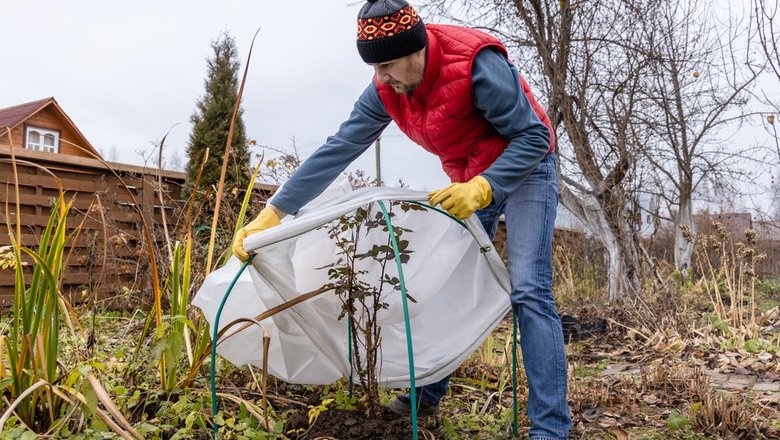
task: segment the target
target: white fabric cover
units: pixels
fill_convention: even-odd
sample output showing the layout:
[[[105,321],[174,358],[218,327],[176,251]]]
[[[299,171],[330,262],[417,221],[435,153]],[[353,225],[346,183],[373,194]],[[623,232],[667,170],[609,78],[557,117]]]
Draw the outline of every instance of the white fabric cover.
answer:
[[[509,310],[509,279],[505,268],[475,215],[466,221],[469,230],[435,210],[403,212],[399,206],[392,206],[393,224],[413,231],[402,235],[413,252],[409,261],[402,266],[407,291],[417,302],[408,301],[416,382],[418,386],[436,382],[455,370],[487,337]],[[226,303],[219,322],[220,329],[238,317],[254,317],[266,310],[329,283],[326,266],[336,261],[338,249],[322,226],[354,213],[357,208],[371,206],[371,212],[381,212],[376,202],[381,201],[391,210],[391,201],[425,201],[426,193],[396,188],[364,188],[348,193],[342,183],[308,205],[293,219],[287,219],[279,226],[249,237],[245,242],[245,249],[258,253],[253,262],[239,278]],[[343,305],[332,290],[262,321],[270,333],[269,373],[288,382],[304,384],[329,384],[349,374],[347,319],[338,320]],[[389,304],[389,308],[379,312],[378,322],[381,326],[380,385],[393,388],[408,387],[410,382],[405,328],[401,292],[385,287],[380,300]],[[219,343],[218,353],[234,364],[262,366],[262,330],[253,325]],[[207,277],[194,300],[212,326],[221,300],[242,263],[234,257],[224,266]],[[380,227],[358,238],[358,248],[365,250],[374,244],[385,245],[389,234]],[[368,283],[379,280],[379,264],[372,259],[363,259],[359,268],[370,272],[360,278]],[[398,277],[396,262],[392,260],[386,263],[385,274]],[[242,325],[236,325],[227,334],[234,333]]]

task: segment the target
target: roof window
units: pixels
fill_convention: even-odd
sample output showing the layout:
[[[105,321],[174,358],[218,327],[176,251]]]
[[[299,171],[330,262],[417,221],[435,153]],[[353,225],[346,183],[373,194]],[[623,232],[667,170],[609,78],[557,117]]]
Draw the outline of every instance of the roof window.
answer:
[[[60,136],[59,131],[51,130],[32,126],[28,126],[26,129],[26,137],[25,148],[32,150],[54,153],[59,153]]]

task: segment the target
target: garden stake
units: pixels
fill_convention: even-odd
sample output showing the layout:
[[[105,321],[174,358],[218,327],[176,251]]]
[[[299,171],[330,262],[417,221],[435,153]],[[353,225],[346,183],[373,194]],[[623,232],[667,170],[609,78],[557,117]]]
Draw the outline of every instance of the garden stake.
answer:
[[[512,364],[513,401],[513,432],[514,438],[518,438],[518,415],[517,392],[517,330],[518,332],[517,323],[517,316],[512,309],[513,327],[513,335]]]
[[[352,399],[353,395],[353,365],[352,340],[352,316],[350,313],[347,318],[348,318],[348,337],[347,341],[348,349],[348,359],[350,367],[349,382],[348,388],[349,398]],[[352,239],[354,242],[354,230],[352,233]]]
[[[351,333],[352,323],[352,318],[350,314],[348,317],[348,337],[347,341],[348,349],[348,356],[350,368],[349,381],[349,388],[348,386],[349,395],[350,400],[353,396],[353,374],[352,351],[352,343],[351,345],[352,337]]]
[[[218,406],[216,394],[215,373],[216,349],[218,337],[219,325],[219,320],[224,306],[231,292],[239,277],[253,259],[255,255],[254,254],[249,256],[248,260],[244,262],[227,289],[219,307],[215,318],[211,348],[210,382],[211,386],[212,402],[213,433],[215,439],[219,439],[218,430],[218,426],[216,422],[216,419],[218,411]]]
[[[512,370],[513,390],[513,433],[515,438],[519,438],[518,427],[518,412],[517,389],[517,330],[518,332],[517,316],[512,309],[513,327]],[[415,202],[411,202],[431,209],[449,217],[468,230],[465,222],[451,215],[447,212],[423,203]]]
[[[408,312],[407,294],[400,255],[397,242],[391,220],[383,202],[379,200],[378,204],[383,213],[386,222],[388,227],[388,231],[395,257],[400,282],[406,332],[407,345],[410,375],[410,394],[411,406],[412,436],[412,440],[418,440],[417,421],[416,390],[415,383],[413,354],[410,324]]]
[[[261,375],[262,379],[262,396],[263,422],[265,427],[268,432],[271,432],[271,429],[268,417],[268,397],[267,393],[268,371],[268,356],[270,341],[270,334],[266,327],[257,319],[249,318],[238,318],[227,325],[223,330],[230,328],[234,325],[241,322],[245,322],[249,325],[255,325],[263,331],[263,355]],[[234,333],[237,333],[242,330],[240,329]]]

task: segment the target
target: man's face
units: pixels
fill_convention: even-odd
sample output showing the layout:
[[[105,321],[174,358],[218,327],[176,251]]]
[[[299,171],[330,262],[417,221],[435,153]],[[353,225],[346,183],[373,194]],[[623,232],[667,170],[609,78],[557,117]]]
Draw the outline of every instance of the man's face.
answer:
[[[410,95],[419,85],[423,79],[425,67],[425,48],[410,55],[383,63],[372,64],[380,83],[385,83],[392,87],[396,93]]]

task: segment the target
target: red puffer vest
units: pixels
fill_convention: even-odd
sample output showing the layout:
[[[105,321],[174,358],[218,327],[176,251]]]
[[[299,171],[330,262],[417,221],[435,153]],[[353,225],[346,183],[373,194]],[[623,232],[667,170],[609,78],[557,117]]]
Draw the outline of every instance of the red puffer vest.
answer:
[[[479,50],[488,47],[494,47],[507,56],[506,48],[496,38],[482,32],[458,26],[426,24],[428,37],[427,62],[423,81],[411,96],[399,95],[389,86],[375,81],[382,101],[386,110],[402,131],[412,140],[440,158],[444,170],[453,182],[465,182],[484,171],[495,161],[508,145],[509,141],[498,133],[475,106],[472,85],[472,63]],[[536,114],[550,132],[551,144],[548,153],[555,147],[551,123],[544,110],[534,97],[526,81],[520,75],[519,80],[522,89]]]

